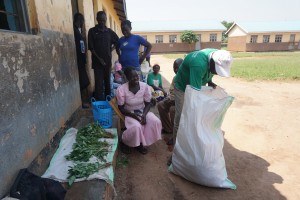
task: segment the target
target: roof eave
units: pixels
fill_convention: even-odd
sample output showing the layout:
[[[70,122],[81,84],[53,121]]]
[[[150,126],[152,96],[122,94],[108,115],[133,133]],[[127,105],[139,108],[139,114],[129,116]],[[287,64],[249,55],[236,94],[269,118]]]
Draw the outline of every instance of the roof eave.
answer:
[[[113,0],[113,2],[114,8],[121,22],[122,21],[127,19],[126,1],[126,0]]]

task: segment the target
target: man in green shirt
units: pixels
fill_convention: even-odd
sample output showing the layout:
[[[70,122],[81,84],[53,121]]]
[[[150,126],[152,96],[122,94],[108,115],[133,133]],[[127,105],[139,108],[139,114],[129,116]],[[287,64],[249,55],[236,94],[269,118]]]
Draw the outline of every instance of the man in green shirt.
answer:
[[[230,68],[232,61],[232,57],[229,51],[208,48],[199,51],[195,51],[190,53],[186,56],[177,73],[175,79],[175,87],[174,91],[175,101],[175,113],[173,133],[173,140],[175,145],[175,143],[178,129],[184,100],[184,93],[187,85],[191,85],[194,89],[199,90],[201,89],[201,86],[208,84],[208,86],[216,87],[216,85],[212,82],[212,78],[214,74],[225,77],[230,77]]]

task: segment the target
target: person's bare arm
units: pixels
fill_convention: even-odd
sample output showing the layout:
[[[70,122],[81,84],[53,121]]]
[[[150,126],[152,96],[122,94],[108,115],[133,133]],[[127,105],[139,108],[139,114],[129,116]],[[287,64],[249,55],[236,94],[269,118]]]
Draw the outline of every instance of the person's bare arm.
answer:
[[[95,51],[96,50],[93,50],[91,51],[94,56],[98,59],[101,64],[102,65],[106,65],[105,61],[103,59],[99,57]]]
[[[149,111],[151,107],[151,102],[143,102],[145,103],[145,107],[143,111],[143,113],[141,117],[141,124],[144,125],[146,124],[146,116]]]
[[[125,110],[125,105],[120,106],[119,104],[118,108],[119,106],[119,109],[123,115],[133,118],[140,122],[141,122],[141,121],[140,117],[136,115],[136,114],[131,112],[126,109]]]
[[[144,46],[147,47],[146,51],[144,51],[142,55],[141,55],[139,60],[139,64],[141,64],[149,53],[151,52],[152,46],[147,40]]]

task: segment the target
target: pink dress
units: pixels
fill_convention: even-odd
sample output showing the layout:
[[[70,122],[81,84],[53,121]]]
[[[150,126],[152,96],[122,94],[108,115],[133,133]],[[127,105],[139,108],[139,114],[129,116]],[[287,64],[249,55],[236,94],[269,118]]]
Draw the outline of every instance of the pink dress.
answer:
[[[154,143],[161,138],[161,129],[162,127],[160,119],[153,114],[152,112],[148,112],[146,118],[146,125],[141,125],[139,121],[130,117],[125,116],[125,123],[126,129],[122,135],[122,139],[123,143],[131,147],[135,147],[140,145],[141,142],[144,146],[148,146]],[[125,105],[125,109],[126,109],[132,112],[138,111],[142,112],[145,106],[144,102],[150,102],[151,98],[151,90],[149,86],[145,83],[139,82],[140,86],[140,90],[134,95],[129,89],[128,82],[118,87],[116,96],[118,101],[118,105]]]

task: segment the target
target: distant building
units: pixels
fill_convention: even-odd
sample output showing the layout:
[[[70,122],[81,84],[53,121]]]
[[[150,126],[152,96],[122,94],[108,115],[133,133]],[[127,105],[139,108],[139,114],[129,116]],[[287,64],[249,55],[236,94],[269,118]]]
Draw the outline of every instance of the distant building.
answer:
[[[276,51],[289,51],[300,50],[300,21],[283,21],[281,22],[242,22],[234,23],[226,33],[228,36],[228,44],[227,49],[230,51],[255,52]]]
[[[152,51],[154,53],[181,52],[187,52],[200,49],[207,48],[221,48],[222,32],[226,30],[226,29],[220,22],[216,21],[203,21],[197,20],[199,21],[155,21],[133,22],[132,25],[132,33],[137,34],[142,36],[150,42],[153,46]],[[189,30],[199,36],[199,42],[193,44],[183,43],[180,38],[181,34],[186,30]]]

